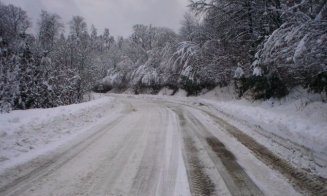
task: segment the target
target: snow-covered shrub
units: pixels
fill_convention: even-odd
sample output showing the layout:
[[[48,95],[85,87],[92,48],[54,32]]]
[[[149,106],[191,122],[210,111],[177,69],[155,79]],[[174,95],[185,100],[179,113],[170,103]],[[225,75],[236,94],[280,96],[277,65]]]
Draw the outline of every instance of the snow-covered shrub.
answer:
[[[127,56],[124,56],[122,61],[117,64],[116,68],[119,70],[127,70],[134,66],[134,62]]]
[[[172,59],[172,64],[171,62],[172,68],[172,70],[178,72],[192,65],[192,63],[198,56],[200,49],[199,45],[195,43],[187,41],[186,41],[178,44],[177,50],[176,50],[171,59]]]
[[[156,88],[159,84],[159,75],[156,69],[150,66],[144,65],[142,65],[136,69],[131,75],[132,81],[131,79],[131,84],[134,88],[139,89],[144,87],[151,88]]]
[[[236,79],[240,79],[243,78],[245,74],[243,68],[239,66],[239,68],[238,66],[234,73],[234,77],[232,78]]]
[[[234,87],[238,95],[238,97],[241,97],[248,88],[247,83],[247,79],[245,77],[245,73],[243,69],[239,64],[235,71],[234,72],[234,77],[233,75],[234,83]]]
[[[326,21],[296,21],[292,22],[288,22],[284,24],[278,29],[273,32],[273,33],[265,43],[262,50],[258,54],[258,64],[266,68],[268,73],[272,71],[277,71],[279,74],[282,81],[289,87],[293,87],[296,85],[305,85],[307,81],[311,81],[313,77],[314,77],[323,71],[327,70],[327,32],[326,34],[327,25]]]
[[[268,74],[259,74],[258,70],[255,70],[252,76],[245,78],[240,79],[239,82],[242,84],[239,84],[239,88],[237,89],[239,92],[239,97],[246,93],[246,96],[250,97],[253,99],[268,99],[272,97],[276,98],[280,98],[286,95],[287,95],[288,91],[286,85],[285,87],[285,83],[281,80],[278,72],[271,72]]]
[[[113,88],[118,88],[122,86],[125,79],[125,76],[123,72],[113,68],[107,71],[107,75],[100,83],[103,89],[101,91],[111,90]]]
[[[314,77],[313,78],[310,82],[308,86],[310,90],[316,93],[321,93],[327,95],[327,71],[325,71],[319,74]]]
[[[0,113],[6,113],[11,111],[12,110],[12,106],[11,103],[4,101],[0,101]]]
[[[263,71],[261,67],[258,66],[254,68],[253,73],[253,74],[251,75],[256,76],[258,77],[263,76]]]
[[[171,58],[171,60],[170,64],[171,70],[179,76],[174,79],[178,78],[177,79],[177,87],[183,89],[187,91],[189,95],[192,94],[197,94],[200,90],[201,89],[199,81],[199,74],[200,68],[198,65],[198,61],[200,57],[200,48],[199,44],[189,41],[184,41],[186,42],[182,42],[178,43],[175,51]]]
[[[123,56],[121,62],[117,63],[116,67],[111,68],[107,70],[107,72],[106,77],[105,77],[99,81],[93,90],[97,92],[107,92],[111,90],[112,89],[123,89],[127,87],[128,86],[128,82],[131,78],[131,75],[136,66],[132,60],[127,56]]]
[[[240,97],[244,96],[251,99],[267,99],[272,97],[279,98],[283,97],[283,96],[287,95],[288,91],[286,86],[280,78],[279,72],[275,71],[265,72],[262,68],[255,63],[256,66],[253,68],[252,75],[248,76],[245,75],[242,68],[238,67],[235,71],[234,76],[234,86],[236,91]]]
[[[201,91],[202,87],[200,86],[199,79],[197,71],[194,67],[190,65],[183,68],[179,76],[178,82],[179,88],[181,88],[187,91],[188,95],[195,95],[199,93]]]

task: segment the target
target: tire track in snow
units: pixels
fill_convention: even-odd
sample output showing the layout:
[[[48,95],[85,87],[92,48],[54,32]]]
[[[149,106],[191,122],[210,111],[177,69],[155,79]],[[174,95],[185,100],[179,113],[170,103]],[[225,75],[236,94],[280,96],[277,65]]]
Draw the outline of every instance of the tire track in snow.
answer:
[[[211,117],[217,124],[217,125],[221,126],[229,133],[250,150],[251,150],[256,157],[264,163],[273,169],[278,171],[290,181],[296,189],[306,195],[311,195],[315,196],[320,195],[322,196],[327,195],[327,179],[310,174],[306,172],[301,169],[294,167],[286,161],[278,157],[268,149],[254,140],[253,138],[244,133],[240,130],[234,126],[228,123],[222,119],[209,112],[205,110],[201,109],[201,111]]]
[[[184,115],[186,115],[188,122],[193,129],[196,136],[200,141],[202,145],[207,152],[209,156],[214,163],[229,190],[232,195],[264,195],[261,191],[255,184],[243,169],[237,162],[233,154],[229,150],[225,148],[224,144],[217,138],[213,135],[210,132],[202,122],[195,117],[192,113],[187,110],[184,110]]]
[[[185,118],[183,114],[179,112],[176,112],[178,115],[181,127],[182,127],[183,138],[184,144],[184,158],[186,162],[187,172],[189,177],[189,181],[192,195],[204,195],[208,196],[216,194],[215,193],[215,185],[210,177],[209,177],[204,168],[205,167],[198,156],[199,150],[195,145],[195,142],[190,133],[188,132],[192,131],[186,127],[187,123]]]
[[[120,145],[117,146],[111,150],[110,156],[106,157],[97,168],[89,178],[85,180],[85,182],[81,184],[80,191],[81,192],[77,194],[96,195],[101,195],[103,194],[110,195],[114,190],[119,193],[120,189],[116,187],[119,185],[119,181],[122,177],[131,160],[130,159],[138,152],[138,148],[142,148],[139,144],[143,143],[143,139],[145,134],[145,130],[141,129],[137,131],[130,129],[121,139]],[[121,120],[122,124],[126,125],[127,119],[133,115],[137,114],[130,114],[130,116],[125,118],[126,121],[122,121]],[[117,129],[119,125],[114,128]],[[132,110],[135,112],[135,109]]]
[[[98,135],[83,139],[76,142],[80,142],[77,146],[69,150],[64,154],[58,154],[51,163],[43,168],[42,165],[28,176],[20,181],[17,185],[13,184],[6,192],[1,192],[5,195],[140,195],[189,196],[190,194],[185,168],[182,156],[182,146],[177,125],[177,117],[172,111],[161,105],[140,101],[131,102],[121,99],[122,103],[126,102],[130,109],[126,115],[122,116],[120,121],[111,125],[110,123],[104,124],[96,127]]]
[[[129,193],[129,195],[155,195],[158,184],[159,177],[161,166],[161,158],[163,155],[163,151],[165,143],[165,130],[161,127],[159,125],[155,125],[147,124],[148,128],[148,134],[153,136],[152,137],[148,137],[146,147],[143,153],[143,156],[140,164],[139,169],[135,177],[135,180]],[[160,119],[167,119],[163,117],[165,111],[159,110]],[[154,119],[148,119],[153,122]]]

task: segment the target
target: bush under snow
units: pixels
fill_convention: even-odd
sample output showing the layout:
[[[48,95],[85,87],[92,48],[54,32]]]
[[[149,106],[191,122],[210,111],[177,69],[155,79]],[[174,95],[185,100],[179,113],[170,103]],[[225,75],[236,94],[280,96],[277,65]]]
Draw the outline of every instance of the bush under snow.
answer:
[[[320,22],[313,21],[305,22],[297,22],[290,22],[283,25],[273,33],[265,43],[263,48],[258,55],[259,64],[267,67],[269,71],[273,71],[278,70],[282,80],[287,83],[291,87],[300,84],[304,84],[308,80],[320,73],[327,70],[327,35],[326,31],[327,27],[327,22],[320,21]]]

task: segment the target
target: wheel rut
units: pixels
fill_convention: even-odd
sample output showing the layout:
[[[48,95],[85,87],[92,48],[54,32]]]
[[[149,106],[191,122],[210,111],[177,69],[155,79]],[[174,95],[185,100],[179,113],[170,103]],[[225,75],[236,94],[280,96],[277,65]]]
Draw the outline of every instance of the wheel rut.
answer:
[[[237,162],[235,157],[230,151],[226,149],[225,145],[218,140],[218,139],[214,137],[210,137],[205,139],[211,148],[221,160],[225,168],[228,172],[232,178],[234,182],[237,187],[244,192],[248,190],[247,194],[252,195],[251,193],[251,189],[247,188],[250,187],[247,182],[249,181],[249,178],[242,168]]]
[[[183,132],[184,152],[184,158],[186,162],[187,173],[188,175],[192,195],[208,195],[206,196],[214,195],[215,188],[214,184],[210,178],[206,173],[203,164],[198,156],[199,150],[195,145],[195,141],[187,130],[183,129],[182,132]],[[186,120],[183,115],[179,114],[178,116],[179,116],[180,123],[184,128],[186,124]]]
[[[250,150],[255,156],[257,158],[271,168],[278,171],[289,180],[292,184],[294,188],[303,194],[316,196],[319,195],[323,196],[327,195],[327,179],[311,174],[299,168],[296,168],[290,164],[285,160],[280,158],[277,156],[267,148],[257,142],[251,137],[244,133],[240,130],[234,126],[228,123],[222,119],[205,110],[200,110],[210,116],[219,126],[221,126],[229,133]]]
[[[177,112],[181,123],[182,130],[184,137],[184,142],[186,153],[186,157],[191,185],[192,192],[195,195],[220,195],[215,189],[217,185],[206,172],[205,168],[208,167],[199,158],[199,148],[204,150],[209,156],[223,180],[231,195],[263,195],[260,189],[259,189],[238,163],[235,157],[218,138],[214,137],[200,121],[190,113],[189,114],[186,110],[182,112]],[[194,139],[200,141],[201,147],[194,145]]]

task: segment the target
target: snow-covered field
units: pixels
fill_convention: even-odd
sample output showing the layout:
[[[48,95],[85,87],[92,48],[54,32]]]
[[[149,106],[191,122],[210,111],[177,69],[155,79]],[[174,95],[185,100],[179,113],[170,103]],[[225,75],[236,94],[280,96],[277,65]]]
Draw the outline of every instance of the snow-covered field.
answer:
[[[299,95],[305,93],[300,90],[293,92],[285,99],[260,102],[250,102],[246,100],[236,100],[229,88],[211,90],[200,97],[187,97],[184,91],[180,90],[173,96],[166,96],[173,92],[165,88],[158,96],[144,95],[92,95],[88,97],[91,101],[79,104],[49,109],[38,109],[0,114],[0,193],[7,195],[23,194],[28,195],[72,194],[101,195],[188,195],[193,194],[232,195],[236,194],[297,195],[299,190],[304,194],[323,187],[320,180],[301,186],[310,177],[299,178],[287,174],[292,172],[303,173],[302,168],[311,175],[327,176],[326,162],[327,140],[327,104],[319,101],[319,96],[307,94],[305,99]],[[269,162],[276,159],[272,153],[289,162],[291,166]],[[248,136],[254,139],[252,144],[248,142]],[[239,180],[246,185],[242,189]],[[269,150],[257,151],[265,147]],[[235,174],[239,179],[235,180]]]

